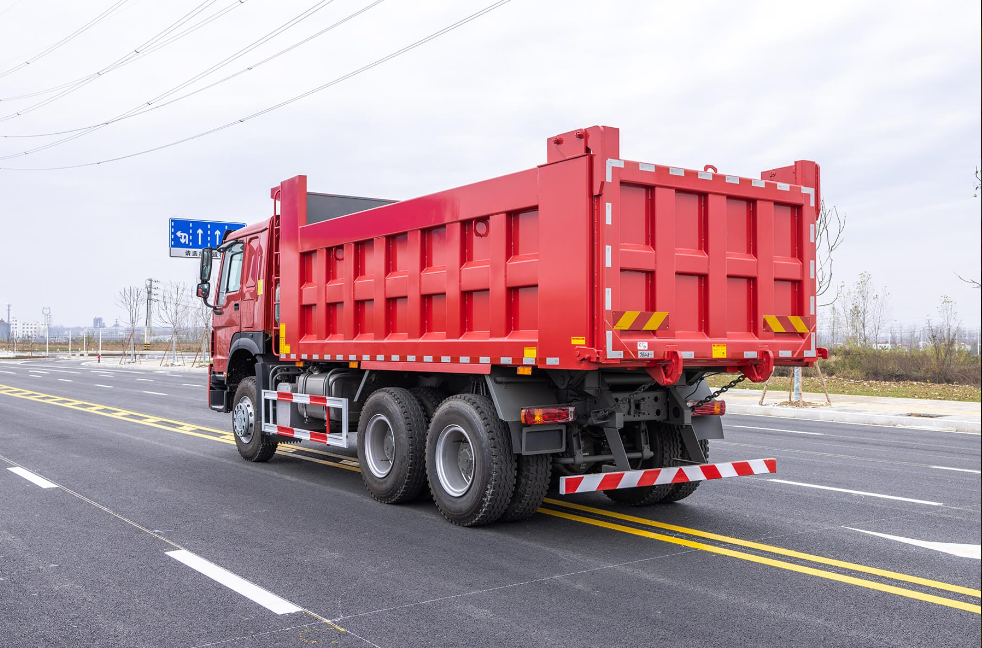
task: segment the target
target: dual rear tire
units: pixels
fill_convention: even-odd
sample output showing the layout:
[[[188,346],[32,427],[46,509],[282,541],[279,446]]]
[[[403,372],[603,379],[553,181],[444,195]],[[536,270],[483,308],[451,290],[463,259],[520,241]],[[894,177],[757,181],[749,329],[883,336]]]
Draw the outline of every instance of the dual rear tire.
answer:
[[[549,485],[551,462],[548,455],[516,456],[513,452],[510,429],[499,417],[489,398],[465,393],[445,399],[437,390],[425,388],[413,389],[385,388],[377,391],[366,401],[359,424],[358,456],[365,485],[374,498],[383,503],[401,503],[416,499],[427,484],[436,506],[447,520],[461,526],[476,526],[498,521],[515,521],[527,519],[536,511],[544,498]]]

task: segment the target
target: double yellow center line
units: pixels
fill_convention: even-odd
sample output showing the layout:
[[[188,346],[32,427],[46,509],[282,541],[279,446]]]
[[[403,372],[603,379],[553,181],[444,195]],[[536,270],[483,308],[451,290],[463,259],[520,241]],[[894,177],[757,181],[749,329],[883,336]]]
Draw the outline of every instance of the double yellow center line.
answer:
[[[938,590],[976,599],[982,598],[982,591],[957,585],[742,539],[560,500],[547,499],[538,513],[579,523],[768,566],[975,613],[982,614],[979,604],[901,586],[884,581],[907,583],[921,588]],[[83,401],[0,385],[2,395],[55,405],[165,430],[231,444],[235,443],[231,432]],[[360,473],[357,462],[350,457],[321,450],[281,444],[278,451],[295,458]],[[863,578],[843,572],[851,572],[869,575],[878,579]],[[810,566],[815,564],[840,570],[836,571]],[[653,527],[676,535],[650,531]],[[770,556],[781,556],[790,560],[779,559]],[[734,546],[750,551],[738,550]],[[681,536],[701,539],[694,540]]]
[[[655,528],[749,549],[763,553],[783,556],[807,563],[814,563],[871,575],[886,580],[894,580],[982,599],[982,591],[975,589],[793,550],[624,514],[547,498],[545,504],[604,517],[589,517],[551,508],[540,508],[540,513],[572,521],[730,557],[791,571],[954,608],[978,614],[982,613],[980,605],[851,575],[749,552],[651,531],[641,527]],[[610,519],[627,522],[635,526],[608,521]]]

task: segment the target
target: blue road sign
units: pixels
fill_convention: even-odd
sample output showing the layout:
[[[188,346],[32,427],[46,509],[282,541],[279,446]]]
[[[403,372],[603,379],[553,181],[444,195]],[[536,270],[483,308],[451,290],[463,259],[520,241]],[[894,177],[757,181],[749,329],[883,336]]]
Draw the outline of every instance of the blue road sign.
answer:
[[[208,247],[215,248],[220,245],[227,230],[236,230],[244,227],[246,223],[197,220],[170,218],[169,223],[170,257],[187,257],[198,258],[202,249]]]

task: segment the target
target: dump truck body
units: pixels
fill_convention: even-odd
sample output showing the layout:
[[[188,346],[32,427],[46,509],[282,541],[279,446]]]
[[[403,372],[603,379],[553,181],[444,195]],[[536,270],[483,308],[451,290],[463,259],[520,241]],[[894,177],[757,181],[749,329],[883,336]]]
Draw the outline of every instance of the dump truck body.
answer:
[[[277,443],[298,439],[343,446],[357,444],[367,487],[377,499],[394,502],[423,482],[406,466],[423,463],[438,506],[451,521],[471,525],[516,515],[500,502],[498,513],[453,512],[469,498],[471,481],[455,496],[457,469],[483,479],[497,434],[511,456],[512,491],[532,464],[543,496],[543,464],[562,474],[561,493],[605,490],[614,500],[640,504],[686,497],[700,480],[774,471],[774,461],[708,465],[708,440],[723,437],[719,417],[726,409],[702,380],[707,372],[729,372],[737,379],[766,380],[775,365],[809,366],[824,352],[815,346],[815,239],[820,190],[819,165],[805,161],[763,172],[757,179],[621,159],[617,129],[593,126],[547,139],[547,162],[539,167],[418,198],[398,202],[308,192],[306,176],[293,177],[272,189],[273,217],[232,234],[224,244],[214,327],[209,405],[232,412],[238,447],[249,460],[268,460]],[[425,425],[407,412],[422,407]]]

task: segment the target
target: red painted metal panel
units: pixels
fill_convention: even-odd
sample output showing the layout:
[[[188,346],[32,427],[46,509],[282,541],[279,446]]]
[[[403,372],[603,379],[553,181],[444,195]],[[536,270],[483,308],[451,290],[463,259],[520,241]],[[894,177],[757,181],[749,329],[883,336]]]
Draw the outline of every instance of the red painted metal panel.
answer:
[[[774,333],[762,323],[765,315],[813,317],[816,206],[820,198],[818,165],[806,161],[762,173],[762,181],[619,159],[618,129],[595,126],[548,139],[548,163],[538,168],[314,224],[306,225],[306,177],[300,176],[282,183],[278,193],[281,206],[280,246],[281,318],[285,335],[281,356],[293,360],[357,360],[377,368],[485,373],[493,363],[576,369],[608,364],[642,367],[664,362],[678,352],[687,366],[742,366],[772,354],[777,364],[809,364],[815,357],[813,333]],[[627,311],[667,312],[666,324],[657,330],[614,330],[614,314]]]

